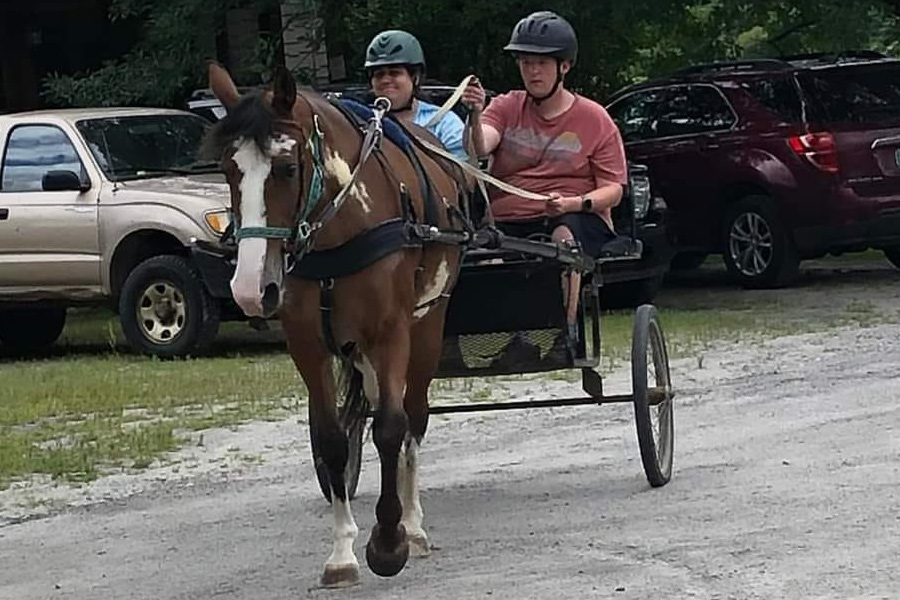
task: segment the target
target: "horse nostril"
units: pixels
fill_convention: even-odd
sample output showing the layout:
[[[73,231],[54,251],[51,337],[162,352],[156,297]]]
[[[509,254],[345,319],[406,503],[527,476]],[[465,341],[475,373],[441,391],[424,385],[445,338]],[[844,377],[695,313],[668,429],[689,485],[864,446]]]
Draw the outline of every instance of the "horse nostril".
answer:
[[[265,287],[262,299],[262,304],[263,316],[268,317],[272,315],[278,308],[280,300],[280,289],[278,285],[274,283],[269,283]]]

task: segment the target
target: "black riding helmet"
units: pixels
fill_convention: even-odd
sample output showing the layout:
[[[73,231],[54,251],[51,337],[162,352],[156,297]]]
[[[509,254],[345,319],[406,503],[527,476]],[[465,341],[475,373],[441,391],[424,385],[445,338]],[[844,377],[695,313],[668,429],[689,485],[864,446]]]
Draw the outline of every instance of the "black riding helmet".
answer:
[[[550,11],[538,11],[520,20],[513,30],[509,42],[503,50],[516,54],[532,54],[552,56],[557,59],[557,80],[549,93],[541,98],[533,97],[535,101],[539,103],[555,94],[562,79],[560,64],[561,60],[569,60],[574,66],[578,49],[577,38],[573,28],[565,19]]]

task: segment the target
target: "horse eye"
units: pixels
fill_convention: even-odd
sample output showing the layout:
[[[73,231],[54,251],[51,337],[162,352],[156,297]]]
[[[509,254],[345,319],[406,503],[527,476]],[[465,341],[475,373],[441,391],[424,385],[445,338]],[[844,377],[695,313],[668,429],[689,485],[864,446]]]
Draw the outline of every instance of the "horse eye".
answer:
[[[275,174],[280,177],[287,178],[292,178],[296,175],[297,169],[296,164],[292,163],[284,163],[275,167]]]

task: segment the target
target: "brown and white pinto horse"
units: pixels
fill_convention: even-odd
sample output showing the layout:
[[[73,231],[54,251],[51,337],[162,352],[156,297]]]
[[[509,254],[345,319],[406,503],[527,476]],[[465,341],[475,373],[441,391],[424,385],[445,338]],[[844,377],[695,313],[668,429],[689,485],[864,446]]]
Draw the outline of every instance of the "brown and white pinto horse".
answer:
[[[291,242],[274,236],[254,236],[257,232],[296,229],[299,211],[311,208],[310,222],[349,183],[361,149],[361,133],[338,109],[312,91],[298,91],[288,71],[277,70],[271,92],[241,99],[233,82],[222,66],[209,64],[209,85],[228,113],[207,137],[207,147],[218,155],[230,186],[232,207],[238,227],[252,233],[238,237],[237,267],[231,284],[234,298],[248,316],[268,316],[279,312],[290,353],[309,391],[309,415],[329,476],[334,517],[333,549],[325,564],[322,583],[328,587],[357,584],[360,570],[352,547],[358,533],[344,479],[349,444],[335,409],[336,381],[320,305],[321,283],[286,273]],[[427,392],[441,355],[447,296],[455,282],[461,253],[459,245],[422,244],[400,249],[350,275],[334,278],[331,323],[335,345],[347,354],[342,364],[361,373],[363,391],[374,409],[373,437],[381,462],[381,489],[376,508],[377,519],[366,548],[367,565],[379,576],[393,576],[403,569],[409,555],[429,554],[417,482],[417,453],[428,423]],[[399,183],[406,184],[416,215],[424,215],[424,200],[411,162],[400,148],[385,140],[379,154],[365,162],[336,216],[317,232],[313,251],[337,247],[381,223],[401,216]],[[434,161],[422,155],[422,163],[439,200],[441,227],[449,227],[449,205],[459,206],[457,182]],[[318,206],[307,207],[312,176],[317,164],[324,176],[324,194]],[[307,140],[321,132],[321,152],[318,159]]]

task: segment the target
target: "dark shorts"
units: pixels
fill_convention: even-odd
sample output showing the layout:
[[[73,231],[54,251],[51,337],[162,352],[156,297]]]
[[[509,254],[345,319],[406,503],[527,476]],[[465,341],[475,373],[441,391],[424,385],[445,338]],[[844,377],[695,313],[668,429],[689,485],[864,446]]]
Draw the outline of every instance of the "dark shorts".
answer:
[[[566,226],[580,244],[585,253],[595,258],[599,256],[602,247],[617,236],[601,217],[594,213],[567,213],[558,217],[546,218],[528,221],[516,221],[496,222],[497,227],[505,234],[516,237],[528,238],[537,234],[544,234],[548,236],[560,225]]]

